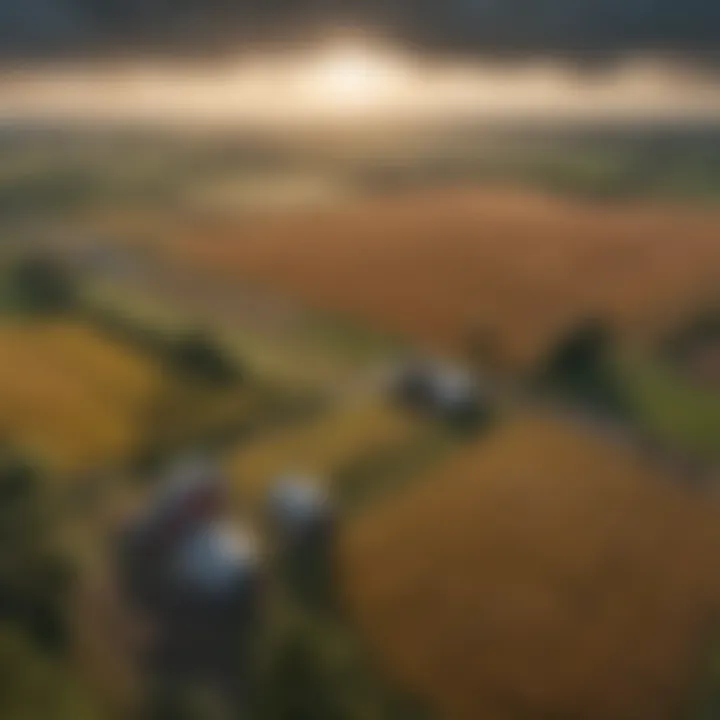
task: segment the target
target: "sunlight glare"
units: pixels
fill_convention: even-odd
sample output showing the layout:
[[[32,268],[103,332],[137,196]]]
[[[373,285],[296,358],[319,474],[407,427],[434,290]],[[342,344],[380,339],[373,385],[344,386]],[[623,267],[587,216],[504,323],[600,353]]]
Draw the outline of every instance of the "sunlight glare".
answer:
[[[377,50],[355,46],[340,46],[321,55],[307,74],[307,87],[318,103],[327,107],[333,107],[337,110],[367,108],[379,105],[391,98],[393,93],[401,83],[403,72],[402,65],[392,57]]]

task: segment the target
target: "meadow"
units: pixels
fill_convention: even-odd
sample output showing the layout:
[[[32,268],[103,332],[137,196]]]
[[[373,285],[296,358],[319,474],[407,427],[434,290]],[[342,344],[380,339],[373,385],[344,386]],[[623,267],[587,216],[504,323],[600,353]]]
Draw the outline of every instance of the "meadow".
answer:
[[[389,447],[423,437],[423,422],[377,399],[373,399],[354,405],[342,406],[324,413],[315,419],[257,440],[247,446],[240,445],[227,459],[227,464],[240,496],[259,499],[276,478],[286,473],[305,474],[324,482],[331,491],[336,472],[350,464]]]

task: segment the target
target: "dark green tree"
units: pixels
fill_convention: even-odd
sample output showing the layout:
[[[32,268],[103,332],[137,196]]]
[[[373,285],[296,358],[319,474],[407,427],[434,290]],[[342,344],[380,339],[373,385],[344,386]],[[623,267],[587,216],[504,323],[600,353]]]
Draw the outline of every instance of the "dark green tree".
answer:
[[[187,332],[172,340],[168,345],[166,353],[167,360],[173,370],[189,379],[219,385],[240,380],[240,371],[236,364],[219,342],[206,332],[199,330]]]
[[[551,351],[542,366],[538,375],[539,385],[559,394],[567,399],[581,402],[601,411],[605,411],[623,415],[627,414],[628,410],[621,384],[616,372],[612,334],[601,321],[591,320],[580,324],[563,336]]]
[[[341,713],[342,686],[336,683],[320,636],[315,635],[306,628],[294,628],[274,650],[266,679],[265,698],[262,714],[263,720],[345,720],[346,716]]]
[[[4,447],[0,452],[0,621],[9,621],[19,626],[39,645],[49,650],[59,650],[65,643],[64,601],[71,579],[70,565],[53,548],[48,526],[48,520],[41,495],[39,472],[23,457]]]
[[[11,293],[20,308],[26,311],[36,313],[48,313],[63,312],[75,306],[78,300],[78,290],[75,280],[70,272],[62,263],[51,257],[38,255],[21,259],[16,264],[11,273],[10,281]]]

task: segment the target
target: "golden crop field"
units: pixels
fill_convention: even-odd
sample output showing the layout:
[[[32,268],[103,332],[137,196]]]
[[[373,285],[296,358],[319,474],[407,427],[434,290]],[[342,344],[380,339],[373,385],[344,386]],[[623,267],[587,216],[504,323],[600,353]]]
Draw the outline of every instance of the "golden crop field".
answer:
[[[178,227],[170,219],[162,233],[154,220],[159,245],[176,260],[236,280],[240,278],[260,283],[316,306],[337,310],[368,321],[378,329],[405,334],[428,345],[456,351],[464,349],[469,333],[479,329],[497,338],[499,357],[511,366],[532,362],[562,330],[585,316],[604,316],[635,339],[650,335],[702,305],[715,301],[720,275],[720,213],[714,210],[647,203],[601,204],[516,192],[481,189],[444,189],[377,198],[319,211],[238,220],[204,219]]]
[[[122,457],[132,447],[139,425],[138,421],[160,379],[159,370],[145,357],[104,337],[93,329],[78,322],[49,321],[32,323],[5,322],[0,327],[0,436],[35,453],[54,470],[63,472]]]
[[[228,459],[228,467],[234,480],[236,492],[243,498],[256,498],[273,478],[285,472],[299,472],[331,481],[333,472],[353,461],[407,440],[416,435],[420,438],[423,427],[421,421],[393,407],[379,401],[372,401],[359,405],[350,404],[309,421],[300,427],[294,427],[238,448]]]
[[[699,641],[708,638],[706,623],[720,608],[720,503],[678,485],[628,447],[592,436],[558,420],[529,416],[515,418],[488,438],[460,452],[409,491],[363,515],[348,528],[342,544],[343,585],[349,607],[377,664],[405,687],[427,700],[446,720],[510,720],[517,717],[652,720],[673,717],[698,660]]]
[[[141,445],[148,442],[192,444],[193,440],[250,417],[262,408],[263,397],[242,384],[214,389],[197,385],[175,377],[151,354],[114,338],[79,320],[33,322],[5,321],[0,328],[0,437],[36,456],[51,471],[59,473],[81,470],[124,461]]]

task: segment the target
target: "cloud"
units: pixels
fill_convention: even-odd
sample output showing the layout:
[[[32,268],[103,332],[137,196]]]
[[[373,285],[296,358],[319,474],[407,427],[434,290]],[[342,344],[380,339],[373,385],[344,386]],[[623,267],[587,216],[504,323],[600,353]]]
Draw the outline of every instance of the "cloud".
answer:
[[[714,62],[720,59],[720,3],[710,0],[383,0],[212,0],[39,0],[0,0],[0,50],[9,55],[109,53],[160,53],[177,56],[234,51],[267,42],[287,42],[312,38],[332,26],[347,25],[375,28],[395,40],[426,52],[496,56],[554,55],[586,61],[641,51],[667,52]]]
[[[646,121],[720,120],[720,83],[681,64],[640,57],[628,59],[602,74],[587,76],[570,63],[548,60],[509,67],[481,61],[424,61],[382,45],[331,45],[323,49],[279,56],[259,53],[252,58],[194,67],[143,62],[137,64],[32,70],[6,75],[0,85],[0,120],[20,120],[28,118],[222,124],[245,126],[295,128],[324,122],[498,120]]]

